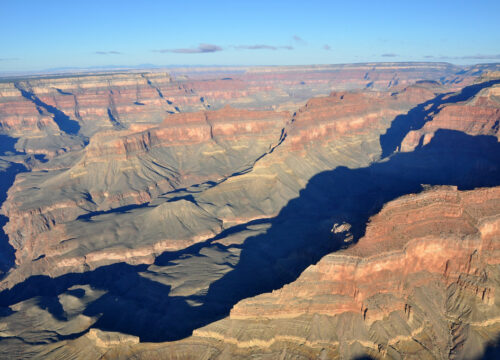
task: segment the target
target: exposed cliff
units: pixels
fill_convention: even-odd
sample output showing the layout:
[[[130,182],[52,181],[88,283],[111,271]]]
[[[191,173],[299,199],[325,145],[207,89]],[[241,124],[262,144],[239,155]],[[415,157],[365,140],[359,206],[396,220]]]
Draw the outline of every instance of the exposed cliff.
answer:
[[[409,195],[390,202],[370,220],[365,236],[355,245],[345,250],[327,255],[316,264],[307,268],[297,280],[275,291],[240,301],[232,309],[229,317],[194,331],[192,336],[177,342],[152,344],[120,341],[111,346],[98,345],[93,332],[78,339],[40,347],[36,351],[44,357],[83,356],[80,349],[85,344],[93,354],[90,358],[134,357],[139,359],[168,358],[224,359],[256,357],[266,359],[357,358],[368,355],[377,359],[412,358],[479,358],[500,331],[498,292],[499,285],[500,187],[462,192],[453,187],[435,187],[417,195]]]
[[[495,292],[498,285],[500,174],[498,131],[498,79],[491,73],[480,79],[473,77],[488,67],[473,68],[459,72],[449,64],[384,64],[334,66],[198,70],[177,68],[175,77],[164,73],[118,73],[30,79],[1,83],[0,116],[1,131],[14,137],[0,155],[0,171],[14,170],[2,190],[3,236],[15,249],[15,259],[1,258],[7,275],[0,281],[0,349],[20,357],[98,358],[102,357],[179,358],[353,358],[367,354],[373,357],[464,358],[479,356],[500,330]]]

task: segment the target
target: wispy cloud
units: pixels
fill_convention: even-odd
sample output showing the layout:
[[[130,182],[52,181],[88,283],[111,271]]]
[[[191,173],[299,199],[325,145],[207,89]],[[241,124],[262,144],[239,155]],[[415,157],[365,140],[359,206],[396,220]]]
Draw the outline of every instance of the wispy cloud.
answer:
[[[327,44],[326,44],[321,47],[325,50],[330,51],[331,50],[331,46]]]
[[[291,46],[277,46],[262,44],[258,44],[254,45],[242,45],[232,46],[236,49],[245,50],[273,50],[273,51],[282,49],[287,50],[291,50],[295,49]]]
[[[123,53],[116,51],[115,51],[95,51],[95,54],[100,55],[119,55]]]
[[[207,44],[203,43],[193,48],[160,49],[152,50],[153,52],[162,53],[180,53],[187,54],[210,53],[222,51],[225,49],[220,46],[213,44]],[[290,45],[280,45],[258,44],[254,44],[250,45],[230,45],[226,47],[238,50],[269,50],[273,51],[280,50],[294,50],[294,47]]]
[[[19,58],[0,58],[0,61],[15,61],[20,60]]]
[[[474,55],[454,56],[439,56],[439,59],[444,60],[499,60],[500,58],[500,54],[478,54]],[[425,57],[427,58],[434,57],[429,55]]]
[[[397,57],[400,55],[393,53],[385,53],[380,55],[382,56],[380,57]]]
[[[203,43],[196,46],[198,47],[192,48],[185,48],[169,49],[165,49],[153,50],[153,52],[166,53],[179,53],[188,54],[207,53],[211,53],[221,51],[223,50],[223,48],[217,45],[211,44],[207,44]]]
[[[500,54],[477,54],[475,55],[451,56],[447,55],[433,56],[435,55],[426,55],[425,54],[424,59],[428,59],[449,60],[500,60]]]
[[[295,35],[294,34],[293,39],[296,43],[302,44],[306,44],[307,43],[304,39],[297,35]]]

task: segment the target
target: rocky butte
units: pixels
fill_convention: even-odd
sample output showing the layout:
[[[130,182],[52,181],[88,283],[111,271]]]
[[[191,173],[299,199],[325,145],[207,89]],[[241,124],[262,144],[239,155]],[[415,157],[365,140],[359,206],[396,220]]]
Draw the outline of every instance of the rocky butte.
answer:
[[[0,227],[0,351],[5,358],[144,359],[362,359],[444,359],[496,358],[500,333],[500,81],[498,64],[459,67],[444,63],[369,63],[324,66],[193,68],[152,71],[102,72],[4,79],[0,83]]]

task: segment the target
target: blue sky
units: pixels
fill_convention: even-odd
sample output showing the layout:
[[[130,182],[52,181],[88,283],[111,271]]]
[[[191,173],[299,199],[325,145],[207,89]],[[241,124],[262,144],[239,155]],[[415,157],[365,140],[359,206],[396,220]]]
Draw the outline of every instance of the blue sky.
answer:
[[[79,67],[150,64],[163,65],[181,64],[190,65],[279,65],[343,63],[371,61],[446,61],[458,64],[489,62],[500,62],[500,1],[449,1],[445,0],[423,1],[357,1],[353,0],[335,1],[259,1],[182,0],[177,1],[35,0],[0,0],[0,71],[25,71],[64,67]]]

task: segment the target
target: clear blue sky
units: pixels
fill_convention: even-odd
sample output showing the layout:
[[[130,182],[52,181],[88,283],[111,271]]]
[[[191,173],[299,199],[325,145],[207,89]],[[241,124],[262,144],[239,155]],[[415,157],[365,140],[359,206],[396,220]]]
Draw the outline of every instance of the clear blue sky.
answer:
[[[444,0],[422,1],[357,1],[353,0],[333,1],[295,0],[281,1],[255,1],[180,0],[176,1],[128,0],[0,0],[0,71],[24,71],[63,67],[84,67],[110,65],[169,64],[204,65],[317,64],[375,61],[445,61],[460,64],[500,61],[500,0],[452,1]]]

